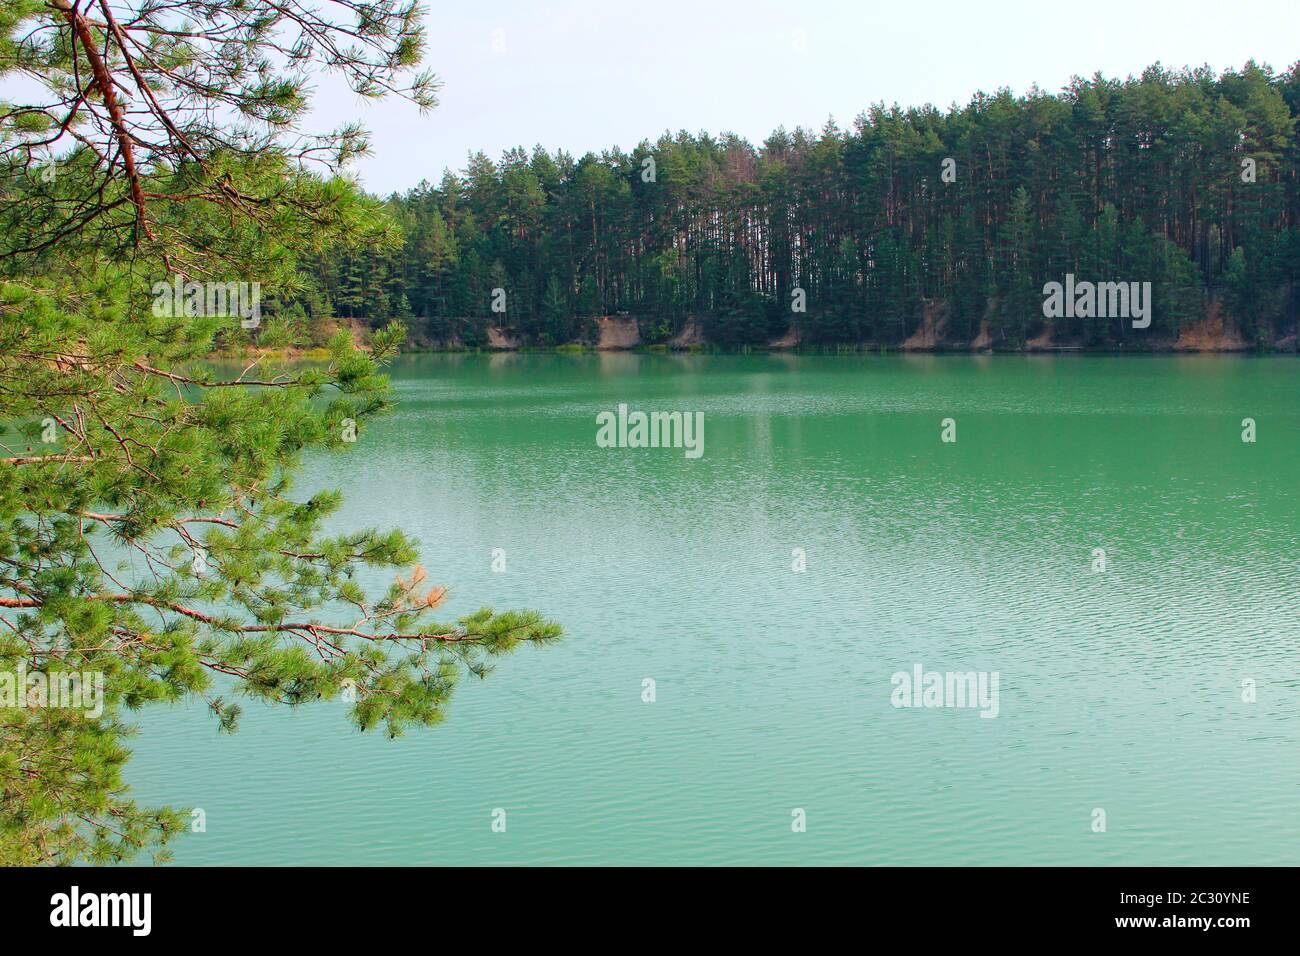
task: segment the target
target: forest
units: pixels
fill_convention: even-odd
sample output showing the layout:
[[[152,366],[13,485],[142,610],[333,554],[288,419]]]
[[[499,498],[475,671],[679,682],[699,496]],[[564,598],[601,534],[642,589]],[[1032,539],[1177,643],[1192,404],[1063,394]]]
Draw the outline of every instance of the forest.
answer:
[[[477,347],[491,325],[537,346],[594,341],[597,316],[635,317],[645,343],[667,342],[693,322],[713,346],[759,346],[793,334],[802,344],[902,344],[930,319],[941,344],[1018,348],[1043,331],[1043,285],[1071,274],[1091,281],[1152,282],[1153,323],[1138,333],[1123,319],[1069,318],[1052,322],[1053,341],[1103,349],[1173,341],[1190,324],[1221,315],[1244,343],[1267,347],[1294,340],[1300,255],[1297,114],[1300,110],[1300,63],[1282,74],[1250,61],[1240,70],[1146,68],[1140,77],[1075,79],[1061,93],[999,91],[947,109],[873,105],[844,130],[830,119],[820,131],[778,129],[757,148],[738,136],[680,133],[594,156],[516,147],[496,162],[480,152],[463,169],[383,200],[402,231],[401,240],[333,247],[301,264],[311,291],[297,297],[290,312],[313,326],[323,316],[377,327],[401,318],[416,342]]]

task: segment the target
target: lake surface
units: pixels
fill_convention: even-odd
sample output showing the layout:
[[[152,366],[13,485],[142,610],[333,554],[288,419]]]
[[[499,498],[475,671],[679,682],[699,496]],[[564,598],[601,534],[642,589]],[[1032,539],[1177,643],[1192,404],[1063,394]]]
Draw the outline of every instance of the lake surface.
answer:
[[[339,701],[290,710],[248,701],[239,733],[222,737],[202,705],[145,710],[128,775],[138,801],[202,807],[208,827],[173,844],[180,864],[761,863],[946,864],[1300,864],[1300,365],[1293,357],[506,355],[403,356],[393,369],[399,409],[364,432],[353,451],[310,458],[299,491],[338,486],[348,499],[336,525],[397,526],[419,538],[431,582],[452,586],[444,619],[481,607],[538,609],[567,627],[563,642],[502,658],[491,677],[461,683],[443,725],[395,740],[351,730]],[[679,449],[596,447],[596,415],[622,403],[635,410],[704,412],[704,456],[692,461]],[[892,674],[923,670],[999,674],[998,717],[967,707],[895,708]],[[942,419],[954,418],[957,442],[941,442]],[[1257,442],[1242,442],[1243,418],[1256,420]],[[494,808],[506,809],[506,832],[492,831]],[[491,568],[496,548],[505,549],[505,574]],[[643,702],[644,679],[654,679],[655,702]]]

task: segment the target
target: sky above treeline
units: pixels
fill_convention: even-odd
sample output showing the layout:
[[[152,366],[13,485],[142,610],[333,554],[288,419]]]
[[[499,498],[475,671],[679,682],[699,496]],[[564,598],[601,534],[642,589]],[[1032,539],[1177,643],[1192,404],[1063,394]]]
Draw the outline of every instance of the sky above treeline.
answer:
[[[444,81],[438,108],[422,116],[404,101],[363,102],[331,77],[318,81],[314,124],[324,127],[355,118],[372,130],[373,153],[355,165],[365,187],[381,194],[440,179],[445,168],[462,169],[468,154],[481,149],[494,159],[511,146],[562,148],[577,156],[615,146],[628,149],[667,130],[734,132],[757,145],[778,126],[820,128],[832,115],[843,129],[874,101],[906,106],[965,104],[974,92],[1008,87],[1018,95],[1034,84],[1055,94],[1075,75],[1128,76],[1157,61],[1170,68],[1207,65],[1218,71],[1255,59],[1281,72],[1300,56],[1300,1],[1264,0],[1238,5],[1202,0],[1091,0],[1087,3],[859,0],[657,0],[650,2],[488,0],[477,4],[435,4],[427,16],[430,34],[426,62]]]

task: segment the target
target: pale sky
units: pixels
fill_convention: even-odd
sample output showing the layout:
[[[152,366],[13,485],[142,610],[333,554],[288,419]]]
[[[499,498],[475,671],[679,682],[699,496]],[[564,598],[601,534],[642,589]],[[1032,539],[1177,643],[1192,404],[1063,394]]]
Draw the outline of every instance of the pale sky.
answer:
[[[436,3],[428,15],[429,45],[426,62],[444,81],[439,107],[424,116],[405,102],[364,103],[336,82],[321,80],[317,90],[317,124],[359,119],[373,134],[374,153],[355,166],[366,188],[382,193],[440,179],[444,167],[463,168],[467,153],[481,149],[495,160],[509,146],[564,148],[576,156],[616,145],[628,149],[667,130],[734,132],[757,144],[779,125],[818,128],[832,115],[843,128],[873,102],[946,106],[1006,85],[1019,95],[1032,83],[1055,93],[1075,74],[1125,77],[1158,60],[1171,68],[1208,64],[1217,71],[1256,59],[1282,71],[1300,56],[1300,0],[1260,0],[1248,3],[1196,0],[1096,0],[1066,3],[989,0],[902,2],[827,0],[781,3],[764,0],[558,0],[479,0],[475,3]]]

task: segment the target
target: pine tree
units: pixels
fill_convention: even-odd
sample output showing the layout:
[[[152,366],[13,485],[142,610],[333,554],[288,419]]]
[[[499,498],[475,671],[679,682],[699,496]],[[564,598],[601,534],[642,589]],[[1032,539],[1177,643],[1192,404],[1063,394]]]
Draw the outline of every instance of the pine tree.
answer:
[[[309,295],[305,264],[334,248],[382,256],[400,241],[382,206],[331,172],[365,144],[360,130],[346,126],[333,139],[332,165],[318,174],[304,168],[317,145],[294,137],[312,67],[339,73],[361,94],[393,90],[431,107],[437,82],[416,70],[423,34],[415,4],[374,4],[334,21],[268,0],[244,0],[238,19],[211,2],[102,4],[91,14],[65,0],[15,0],[0,7],[0,70],[43,81],[44,98],[0,104],[0,170],[9,195],[0,208],[0,420],[10,425],[0,437],[0,698],[16,689],[17,675],[103,675],[103,708],[0,706],[0,864],[127,860],[144,849],[162,855],[184,819],[175,808],[140,808],[122,786],[128,709],[195,696],[206,700],[222,729],[235,729],[239,713],[232,694],[293,705],[346,696],[355,725],[394,733],[440,720],[459,672],[484,673],[485,659],[527,641],[551,641],[559,629],[532,612],[479,611],[450,624],[428,620],[444,594],[418,565],[417,544],[398,531],[322,531],[341,498],[326,490],[302,500],[291,492],[298,463],[308,449],[347,450],[392,400],[380,367],[403,339],[400,325],[376,331],[370,352],[357,351],[346,332],[332,338],[328,364],[301,368],[261,361],[227,377],[203,362],[217,341],[246,345],[258,333],[224,310],[191,310],[159,298],[176,280],[260,282],[271,304]],[[66,148],[65,122],[79,135],[51,178],[32,167],[43,148]],[[390,569],[391,585],[369,595],[355,581],[363,566]],[[243,130],[216,122],[228,109],[246,118]],[[228,55],[255,46],[266,60]],[[348,281],[375,277],[371,267],[348,274]],[[130,92],[130,111],[110,91]],[[276,76],[277,56],[292,66]]]
[[[1004,343],[1019,343],[1041,326],[1041,283],[1073,274],[1082,281],[1152,281],[1162,302],[1141,342],[1165,342],[1179,323],[1204,318],[1206,299],[1222,295],[1233,250],[1242,249],[1252,280],[1272,290],[1236,321],[1264,341],[1282,340],[1296,326],[1295,255],[1300,209],[1295,131],[1300,98],[1296,67],[1284,75],[1249,63],[1240,71],[1146,69],[1138,79],[1079,78],[1057,97],[1033,88],[1018,98],[1005,89],[948,110],[871,106],[847,130],[830,121],[817,131],[779,129],[756,149],[737,137],[682,133],[574,159],[561,151],[511,149],[497,162],[476,153],[465,171],[391,200],[408,238],[400,271],[380,248],[334,255],[320,281],[341,315],[374,309],[377,300],[360,287],[368,271],[388,270],[385,292],[396,311],[403,290],[418,317],[450,323],[469,315],[486,319],[489,289],[508,281],[509,325],[538,341],[549,334],[540,315],[551,275],[566,289],[573,318],[623,309],[638,316],[644,333],[661,341],[695,312],[733,344],[760,342],[787,330],[792,291],[801,288],[811,305],[798,321],[806,341],[901,343],[917,326],[921,301],[946,306],[951,344],[970,343],[987,313]],[[1056,336],[1104,347],[1135,339],[1124,322],[1065,316],[1053,322]],[[1241,178],[1246,159],[1259,167],[1253,182]],[[642,178],[650,159],[656,176]],[[1198,274],[1182,276],[1187,261]]]

